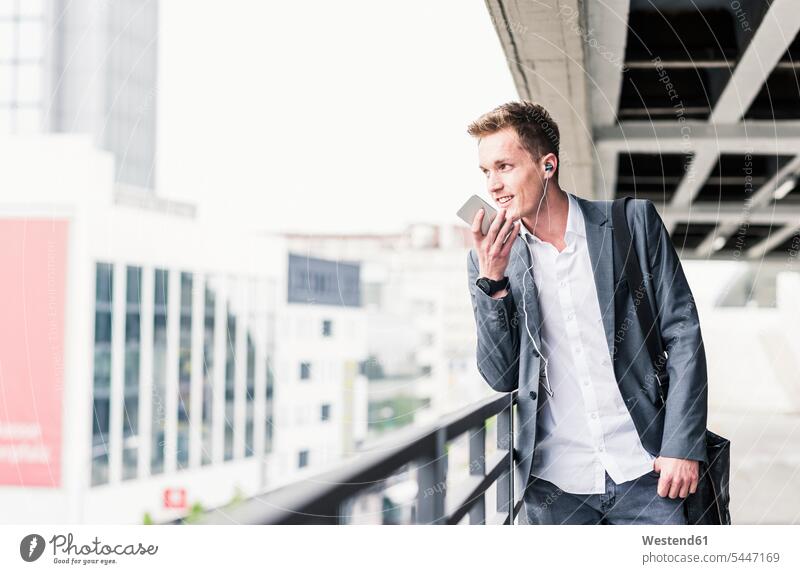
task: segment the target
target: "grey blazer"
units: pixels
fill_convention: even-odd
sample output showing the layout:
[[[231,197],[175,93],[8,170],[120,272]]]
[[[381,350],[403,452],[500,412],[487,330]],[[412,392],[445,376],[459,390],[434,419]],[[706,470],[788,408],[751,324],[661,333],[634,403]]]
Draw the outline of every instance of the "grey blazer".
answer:
[[[606,337],[620,391],[645,449],[653,455],[707,461],[705,442],[707,415],[707,373],[704,349],[696,306],[677,254],[666,229],[652,201],[636,199],[628,202],[626,215],[651,301],[655,303],[656,320],[668,355],[665,371],[670,381],[666,404],[659,408],[656,379],[653,375],[654,370],[619,261],[614,260],[611,200],[587,200],[571,194],[577,200],[585,219],[587,243]],[[468,255],[468,283],[477,329],[477,365],[480,373],[492,389],[501,392],[519,390],[515,423],[516,447],[516,476],[523,488],[527,487],[536,437],[536,423],[541,361],[522,323],[525,319],[521,302],[525,280],[528,326],[541,350],[538,292],[531,272],[525,272],[532,262],[523,238],[516,236],[505,275],[509,277],[509,293],[501,299],[493,299],[474,285],[479,273],[477,253],[472,248]]]

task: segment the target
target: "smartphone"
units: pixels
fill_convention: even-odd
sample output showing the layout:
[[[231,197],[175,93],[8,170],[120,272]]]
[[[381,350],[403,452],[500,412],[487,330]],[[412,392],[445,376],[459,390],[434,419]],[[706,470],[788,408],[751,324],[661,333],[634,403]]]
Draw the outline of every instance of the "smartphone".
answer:
[[[497,210],[483,199],[476,195],[472,195],[457,212],[457,215],[471,227],[477,213],[480,209],[484,209],[484,214],[481,227],[482,232],[485,236],[488,232],[492,222],[497,214]]]
[[[497,214],[497,210],[491,205],[477,195],[472,195],[458,211],[457,215],[471,227],[478,210],[484,209],[484,215],[482,221],[481,230],[484,236],[487,234],[492,223]],[[513,230],[502,240],[504,244],[513,233]]]

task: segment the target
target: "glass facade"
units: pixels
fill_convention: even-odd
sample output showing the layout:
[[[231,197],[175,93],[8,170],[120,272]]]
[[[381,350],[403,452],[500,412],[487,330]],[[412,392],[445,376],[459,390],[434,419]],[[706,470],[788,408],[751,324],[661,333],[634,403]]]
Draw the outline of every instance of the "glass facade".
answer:
[[[154,189],[156,142],[158,54],[158,0],[95,0],[91,1],[41,0],[0,0],[0,133],[25,134],[46,132],[91,133],[99,146],[114,154],[116,182],[139,188]]]
[[[124,359],[123,445],[123,468],[122,479],[128,479],[137,477],[139,426],[140,366],[141,291],[141,267],[127,267],[126,272],[125,346]]]
[[[113,271],[113,265],[106,263],[97,263],[95,270],[94,370],[93,379],[93,415],[91,483],[93,486],[107,483],[109,479],[108,437],[110,420],[111,345],[112,335]]]
[[[212,276],[200,286],[199,276],[189,272],[172,273],[165,269],[144,269],[138,266],[116,267],[117,281],[124,281],[124,290],[117,284],[118,292],[124,301],[114,301],[115,265],[98,261],[95,266],[93,405],[91,485],[107,484],[113,475],[128,481],[146,474],[157,475],[173,467],[179,470],[190,467],[192,355],[202,353],[202,383],[197,390],[200,395],[200,467],[234,459],[243,446],[244,458],[257,456],[256,400],[265,400],[264,452],[271,452],[273,441],[273,399],[275,380],[270,343],[274,317],[264,306],[266,286],[253,282],[245,317],[238,309],[236,296],[221,296]],[[122,427],[113,435],[120,438],[117,474],[109,471],[110,414],[112,401],[121,403]],[[146,376],[140,371],[143,353],[152,352],[152,388],[148,397],[141,396]],[[152,303],[153,338],[142,339],[144,299]],[[218,397],[224,417],[216,421],[214,415],[215,375],[218,369],[224,394]],[[119,345],[121,382],[112,395],[112,363],[117,355],[111,351]],[[174,421],[175,459],[169,462],[166,447],[170,417]],[[150,400],[150,436],[143,435],[140,414]],[[202,346],[193,349],[192,325],[202,319]],[[237,392],[243,392],[241,417],[243,421],[235,421]],[[223,437],[221,452],[214,452],[215,424]],[[150,460],[140,460],[144,441],[149,444]],[[115,320],[124,321],[118,328],[119,340],[115,339],[114,324]],[[237,391],[237,377],[243,378],[244,387]],[[193,308],[202,308],[202,315],[193,316]],[[152,282],[143,281],[147,272],[152,273]],[[177,369],[172,365],[170,357],[177,357]],[[151,292],[143,292],[143,285],[150,285]],[[167,408],[176,399],[177,409]],[[176,288],[170,293],[171,277]],[[192,300],[199,296],[203,297],[202,303]],[[177,394],[168,401],[169,391]],[[241,436],[236,431],[237,425],[241,425]],[[170,324],[171,314],[177,324]],[[170,375],[178,379],[169,383]]]
[[[297,255],[289,253],[288,270],[287,301],[291,303],[344,306],[353,307],[361,307],[360,265],[356,263],[347,263],[310,257],[306,255]]]
[[[151,436],[151,474],[155,475],[163,472],[165,455],[166,403],[167,341],[167,323],[168,315],[167,311],[169,278],[168,271],[163,269],[156,269],[154,279],[154,319],[153,342],[153,370]]]

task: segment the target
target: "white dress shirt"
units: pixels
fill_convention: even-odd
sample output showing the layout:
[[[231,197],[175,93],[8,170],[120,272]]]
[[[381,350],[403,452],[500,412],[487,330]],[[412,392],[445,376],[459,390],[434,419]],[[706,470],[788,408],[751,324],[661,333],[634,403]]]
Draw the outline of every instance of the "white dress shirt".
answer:
[[[564,240],[567,246],[560,253],[552,244],[541,240],[521,225],[521,233],[531,253],[534,280],[538,289],[542,327],[541,331],[542,353],[548,360],[547,372],[552,398],[540,386],[536,439],[531,474],[552,482],[564,491],[579,494],[605,494],[605,471],[617,484],[635,479],[652,470],[654,457],[645,450],[618,387],[604,330],[586,238],[584,218],[577,200],[568,193],[569,203],[568,216]],[[546,224],[540,215],[539,225]]]

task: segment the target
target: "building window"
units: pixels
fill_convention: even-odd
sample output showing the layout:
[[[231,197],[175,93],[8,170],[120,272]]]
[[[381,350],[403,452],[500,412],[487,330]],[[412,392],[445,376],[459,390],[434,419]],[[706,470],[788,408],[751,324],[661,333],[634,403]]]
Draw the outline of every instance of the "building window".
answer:
[[[271,361],[268,356],[266,370],[267,374],[266,397],[267,401],[271,401],[274,395],[274,374]]]
[[[168,271],[163,269],[155,269],[154,316],[153,345],[153,373],[151,433],[151,474],[155,475],[163,472],[164,468],[165,444],[166,403],[167,331]]]
[[[191,388],[192,314],[193,277],[191,273],[182,272],[180,278],[180,312],[179,335],[179,361],[177,439],[177,468],[182,469],[188,467],[189,450],[189,431],[191,398],[190,394]]]
[[[321,419],[322,421],[326,421],[330,419],[330,405],[328,404],[325,404],[321,405]]]
[[[113,264],[99,263],[96,266],[95,310],[93,403],[92,474],[92,485],[104,484],[108,482],[108,440],[110,416],[111,345],[112,331],[113,275]]]
[[[269,357],[267,357],[266,370],[267,375],[266,388],[266,411],[267,415],[265,437],[265,453],[272,453],[273,427],[273,418],[274,404],[273,400],[274,390],[274,375],[272,367],[272,363]]]
[[[43,61],[46,31],[48,30],[44,4],[41,0],[37,2],[19,0],[0,2],[0,133],[22,134],[42,132],[43,127],[45,91],[44,87],[45,69]]]
[[[204,291],[205,296],[204,307],[203,364],[202,417],[202,448],[201,465],[209,465],[212,461],[213,438],[212,433],[213,398],[213,375],[215,358],[214,353],[216,293],[209,286],[210,281],[207,280]]]
[[[300,380],[307,380],[311,378],[311,362],[302,362],[300,365]]]
[[[139,397],[139,382],[140,350],[141,271],[141,267],[128,267],[126,271],[125,349],[124,356],[124,392],[123,415],[123,480],[127,479],[136,478],[138,461]]]
[[[245,440],[245,457],[253,456],[255,451],[254,439],[255,397],[255,366],[256,354],[255,343],[251,334],[248,331],[247,338],[246,379]]]
[[[323,337],[331,337],[332,335],[332,320],[326,320],[328,319],[322,321],[322,333]]]
[[[303,450],[298,453],[298,468],[302,468],[308,465],[309,451],[307,450]]]
[[[273,427],[273,418],[271,415],[266,418],[266,436],[265,453],[272,453]]]
[[[111,345],[112,333],[113,273],[113,264],[96,263],[94,354],[92,435],[92,464],[91,485],[104,484],[108,482],[108,440],[110,416]]]
[[[233,314],[230,302],[227,302],[227,319],[226,323],[227,333],[225,380],[225,421],[224,444],[224,460],[232,460],[234,451],[234,402],[235,398],[236,340],[237,320],[235,315]]]

